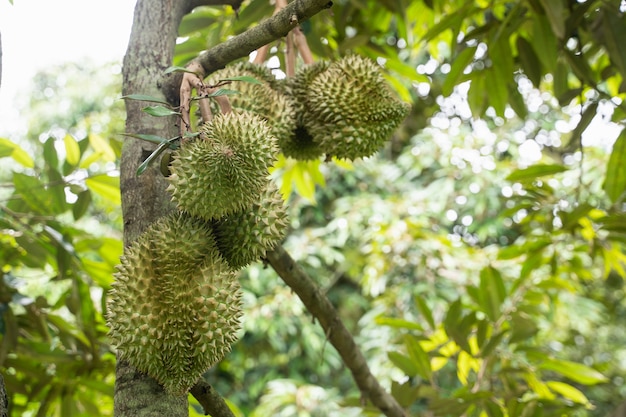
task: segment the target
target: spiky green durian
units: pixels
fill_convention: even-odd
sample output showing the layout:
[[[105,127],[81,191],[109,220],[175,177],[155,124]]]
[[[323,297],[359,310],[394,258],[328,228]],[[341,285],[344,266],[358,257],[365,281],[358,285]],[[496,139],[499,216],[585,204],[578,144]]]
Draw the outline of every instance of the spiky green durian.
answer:
[[[168,188],[179,208],[191,214],[208,220],[217,219],[227,214],[243,210],[254,203],[260,193],[268,184],[269,167],[275,162],[277,153],[276,141],[265,121],[251,113],[229,113],[217,115],[202,127],[200,139],[182,144],[170,166],[171,174],[168,178],[170,184]]]
[[[330,64],[327,69],[317,74],[308,84],[305,98],[298,101],[306,103],[307,114],[303,119],[304,126],[325,153],[341,158],[353,159],[369,156],[379,150],[409,112],[410,106],[406,103],[400,101],[394,96],[382,74],[380,68],[375,62],[357,55],[351,55]]]
[[[278,82],[267,66],[246,62],[240,62],[211,74],[208,80],[208,84],[215,85],[221,80],[234,77],[247,76],[256,79],[258,83],[243,81],[233,81],[230,87],[239,93],[229,96],[230,103],[234,110],[251,112],[266,120],[271,128],[274,136],[280,138],[290,134],[295,126],[295,115],[290,98],[281,92],[278,86]],[[218,107],[214,103],[212,107],[213,113],[218,113]]]
[[[292,104],[295,114],[295,128],[291,131],[290,135],[284,136],[278,138],[278,146],[285,156],[300,160],[312,160],[317,159],[325,153],[307,130],[305,120],[309,113],[308,105],[306,97],[309,86],[313,79],[322,72],[326,71],[330,64],[326,61],[318,61],[316,63],[300,67],[293,78],[288,79],[283,88],[288,96],[292,98]]]
[[[185,395],[207,369],[224,357],[236,339],[240,327],[241,305],[241,292],[235,274],[220,256],[209,226],[203,221],[185,214],[176,213],[159,220],[150,227],[127,249],[118,266],[107,307],[107,321],[110,328],[109,336],[121,359],[127,361],[140,371],[148,374],[162,384],[167,391],[175,395]]]
[[[258,260],[283,239],[288,225],[286,209],[281,193],[272,181],[251,208],[244,211],[226,216],[215,223],[214,227],[218,249],[232,268],[238,269]]]

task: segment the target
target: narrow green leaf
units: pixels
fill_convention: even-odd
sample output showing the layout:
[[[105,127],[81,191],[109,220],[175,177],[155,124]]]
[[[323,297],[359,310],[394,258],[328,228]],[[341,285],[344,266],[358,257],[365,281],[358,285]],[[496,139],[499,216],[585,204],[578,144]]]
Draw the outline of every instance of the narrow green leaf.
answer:
[[[534,86],[538,88],[541,82],[542,74],[542,70],[541,63],[530,42],[525,38],[521,36],[518,36],[516,42],[517,49],[521,67],[524,73],[533,84]]]
[[[494,322],[498,320],[501,314],[501,306],[506,297],[506,292],[500,272],[496,269],[490,266],[483,268],[480,272],[480,286],[481,306],[483,310],[492,321]]]
[[[594,35],[604,46],[612,62],[619,70],[621,74],[626,74],[626,52],[623,46],[623,40],[626,39],[626,15],[617,11],[617,2],[612,7],[609,3],[601,5],[598,17],[598,21],[594,22]]]
[[[535,180],[536,178],[548,175],[552,175],[563,172],[568,170],[568,168],[562,165],[556,164],[536,164],[538,165],[533,165],[527,168],[516,170],[514,171],[506,177],[506,180],[512,182],[529,182]]]
[[[161,98],[157,98],[152,96],[140,94],[129,94],[131,95],[126,95],[121,97],[121,99],[135,100],[140,101],[153,102],[163,104],[167,106],[169,105],[169,103]]]
[[[417,323],[413,322],[402,319],[389,317],[376,317],[375,322],[376,324],[381,325],[387,326],[395,328],[415,330],[421,331],[424,329]]]
[[[220,79],[220,81],[239,81],[246,82],[254,84],[263,84],[262,82],[255,78],[250,76],[234,76],[236,77],[231,77]]]
[[[532,23],[532,36],[530,40],[534,50],[541,62],[543,68],[548,72],[552,73],[554,70],[557,63],[558,51],[557,39],[552,29],[551,24],[545,16],[535,15],[535,18]]]
[[[15,161],[19,163],[23,166],[27,168],[33,168],[35,165],[34,161],[30,155],[21,147],[18,146],[13,150],[12,157]]]
[[[193,100],[200,100],[206,98],[222,96],[230,96],[239,94],[239,91],[235,90],[225,89],[219,89],[207,95],[194,97]]]
[[[63,140],[65,145],[66,159],[67,163],[72,166],[76,166],[80,160],[81,152],[78,143],[75,138],[68,134],[66,134]]]
[[[91,204],[92,199],[91,196],[91,192],[88,190],[84,190],[77,195],[77,199],[72,206],[72,213],[75,220],[79,220],[87,211]]]
[[[571,385],[563,382],[557,381],[546,381],[546,385],[553,391],[561,395],[565,398],[570,400],[575,403],[586,405],[591,405],[587,397],[579,390]]]
[[[147,106],[141,110],[148,114],[155,117],[163,117],[175,115],[180,115],[180,113],[165,107],[161,106]]]
[[[389,352],[388,357],[394,365],[404,372],[407,376],[412,377],[418,375],[418,369],[416,364],[409,357],[398,352]]]
[[[427,322],[432,330],[436,328],[432,312],[422,297],[417,296],[414,298],[416,306],[421,314]]]
[[[581,119],[577,125],[573,130],[571,136],[569,140],[569,144],[576,144],[577,146],[580,144],[581,140],[582,133],[586,130],[592,120],[596,115],[599,102],[593,102],[584,110],[581,116]]]
[[[509,330],[505,329],[493,335],[487,342],[484,346],[481,346],[479,357],[485,358],[489,356],[498,346],[508,331]]]
[[[143,162],[138,168],[136,174],[138,176],[142,174],[155,160],[157,158],[170,146],[170,142],[166,140],[166,141],[160,143],[160,144]]]
[[[432,370],[429,357],[417,340],[414,336],[410,335],[405,335],[404,339],[406,348],[410,358],[416,366],[418,375],[419,375],[426,380],[430,379],[432,375]]]
[[[543,7],[550,22],[552,29],[557,37],[560,39],[564,39],[566,34],[565,31],[565,23],[569,14],[563,0],[539,0]]]
[[[539,365],[539,369],[554,371],[578,383],[585,385],[595,385],[595,384],[607,382],[608,378],[603,375],[599,372],[592,368],[582,364],[564,360],[552,359],[548,359]]]
[[[172,67],[168,67],[164,72],[164,75],[169,74],[175,72],[182,72],[196,74],[197,76],[197,73],[188,69],[184,67],[178,66],[170,66]]]
[[[484,72],[483,76],[486,77],[484,84],[488,97],[487,104],[493,108],[498,116],[504,117],[504,113],[508,99],[508,82],[512,75],[513,74],[507,74],[502,71],[495,70],[493,67]]]
[[[563,59],[559,59],[553,72],[553,87],[554,95],[558,100],[561,105],[566,105],[573,97],[570,89],[568,80],[569,74],[568,66],[565,63]]]
[[[623,129],[617,139],[614,145],[610,156],[603,188],[612,202],[615,203],[621,200],[626,190],[626,129]]]
[[[164,142],[170,140],[168,139],[160,136],[148,134],[123,133],[122,135],[132,137],[143,140],[158,144],[160,144]]]
[[[461,51],[454,60],[451,66],[450,71],[447,75],[442,86],[442,93],[444,96],[448,96],[452,93],[454,86],[456,86],[465,69],[471,62],[474,56],[477,47],[469,47]]]
[[[593,71],[593,70],[589,64],[589,58],[583,54],[576,54],[571,51],[565,50],[563,54],[570,66],[576,76],[587,85],[596,86],[596,76]]]

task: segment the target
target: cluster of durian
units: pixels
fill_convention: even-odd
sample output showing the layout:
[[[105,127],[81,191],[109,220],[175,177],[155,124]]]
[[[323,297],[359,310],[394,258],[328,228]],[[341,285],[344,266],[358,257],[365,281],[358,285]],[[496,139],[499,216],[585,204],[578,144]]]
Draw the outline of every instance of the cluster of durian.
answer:
[[[236,271],[260,258],[283,238],[287,225],[287,215],[280,192],[270,179],[269,168],[275,161],[278,151],[275,138],[266,121],[251,113],[232,112],[217,115],[202,127],[200,138],[183,143],[173,156],[168,188],[177,207],[176,211],[151,225],[126,251],[117,270],[109,299],[107,313],[111,341],[117,348],[119,357],[160,382],[170,394],[185,395],[207,369],[224,357],[236,339],[240,326],[242,299]]]
[[[231,104],[236,111],[254,113],[268,121],[277,140],[280,150],[287,156],[302,160],[316,159],[323,155],[352,160],[372,155],[380,149],[409,112],[410,106],[395,97],[383,76],[379,65],[368,59],[355,54],[333,62],[321,61],[299,68],[294,77],[277,81],[267,66],[248,63],[241,63],[214,73],[208,82],[215,84],[221,79],[244,75],[256,78],[261,84],[241,83],[237,88],[242,93],[231,97]]]

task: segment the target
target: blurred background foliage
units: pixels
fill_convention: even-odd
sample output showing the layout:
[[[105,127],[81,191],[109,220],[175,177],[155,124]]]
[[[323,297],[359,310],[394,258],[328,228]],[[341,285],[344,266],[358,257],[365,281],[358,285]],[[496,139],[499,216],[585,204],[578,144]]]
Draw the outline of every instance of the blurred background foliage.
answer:
[[[336,0],[331,9],[302,24],[316,59],[333,59],[352,52],[369,56],[383,65],[391,85],[401,98],[413,104],[411,114],[383,151],[368,160],[301,163],[283,157],[274,170],[290,203],[292,227],[284,245],[334,303],[368,359],[373,372],[413,416],[606,416],[626,400],[625,271],[626,214],[625,51],[619,45],[626,36],[626,19],[618,1],[522,0],[515,1],[405,0],[365,1]],[[21,136],[0,139],[0,247],[3,279],[0,283],[0,367],[11,396],[12,415],[111,416],[115,356],[107,341],[102,311],[114,267],[122,250],[118,171],[124,116],[119,90],[119,64],[98,68],[82,63],[62,66],[38,75],[21,106],[28,115],[28,131]],[[348,371],[302,304],[269,267],[257,263],[241,274],[245,304],[244,328],[230,355],[205,375],[240,416],[375,416],[380,414],[362,401]],[[238,13],[221,8],[199,7],[181,23],[175,65],[182,65],[201,51],[271,16],[273,8],[267,0],[246,0]],[[280,77],[284,43],[275,43],[268,63]],[[202,410],[191,398],[190,415],[202,415]]]

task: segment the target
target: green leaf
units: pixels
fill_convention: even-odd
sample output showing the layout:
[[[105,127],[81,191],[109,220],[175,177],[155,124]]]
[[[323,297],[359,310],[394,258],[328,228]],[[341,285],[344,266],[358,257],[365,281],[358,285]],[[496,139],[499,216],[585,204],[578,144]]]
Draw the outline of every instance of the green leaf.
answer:
[[[126,95],[121,97],[121,99],[135,100],[140,101],[153,102],[163,104],[169,107],[169,103],[163,99],[154,97],[152,96],[140,94],[129,94],[131,95]]]
[[[97,176],[90,177],[85,180],[87,187],[111,203],[117,205],[121,204],[120,190],[119,177],[114,177],[106,175],[95,175]]]
[[[416,306],[421,314],[425,319],[429,325],[429,327],[433,330],[436,328],[432,312],[422,297],[418,296],[414,298]]]
[[[141,110],[148,114],[155,117],[165,117],[175,115],[180,115],[181,113],[175,111],[165,107],[161,106],[147,106]]]
[[[136,174],[138,176],[142,174],[155,160],[157,158],[170,146],[170,140],[162,141],[159,146],[148,156],[138,168]]]
[[[414,336],[410,335],[405,335],[404,339],[408,354],[411,359],[416,366],[418,375],[426,380],[430,380],[432,374],[432,370],[429,357],[417,340]]]
[[[621,74],[626,74],[626,52],[623,46],[623,40],[626,39],[626,15],[617,11],[617,2],[612,7],[608,3],[601,5],[599,14],[597,20],[593,26],[595,36],[604,46],[612,62],[618,69]]]
[[[557,63],[558,52],[557,39],[548,20],[545,16],[536,15],[532,26],[532,36],[530,40],[534,50],[541,62],[543,68],[548,72],[552,73],[554,70]]]
[[[35,166],[34,161],[30,155],[19,145],[6,138],[0,138],[0,158],[9,156],[26,168],[32,168]]]
[[[77,195],[77,199],[72,206],[72,211],[74,220],[79,220],[88,210],[91,204],[92,199],[90,190],[84,190]]]
[[[172,67],[168,67],[164,72],[164,75],[169,74],[175,72],[182,72],[194,74],[198,75],[197,73],[188,69],[184,67],[178,66],[170,66]]]
[[[478,47],[469,47],[461,51],[455,59],[451,66],[450,71],[447,75],[442,86],[442,93],[444,96],[448,96],[452,93],[453,89],[457,84],[465,69],[472,61],[477,48]]]
[[[480,288],[481,306],[483,310],[492,321],[494,322],[498,320],[501,314],[501,306],[506,297],[506,290],[500,272],[496,269],[490,266],[480,270]]]
[[[603,188],[612,202],[615,203],[622,199],[626,190],[626,129],[623,129],[614,144],[609,160]]]
[[[597,102],[593,102],[582,112],[581,118],[579,122],[572,132],[568,145],[575,145],[577,146],[581,144],[581,138],[582,134],[587,128],[594,117],[595,117],[599,103]]]
[[[406,374],[407,376],[412,377],[418,375],[418,369],[416,364],[409,357],[398,352],[388,352],[388,357],[392,363]]]
[[[519,169],[514,171],[506,177],[506,180],[512,182],[530,182],[534,180],[539,177],[560,173],[568,170],[568,168],[562,165],[556,164],[537,164],[523,169]]]
[[[586,396],[581,391],[574,387],[566,383],[558,381],[546,381],[546,385],[553,391],[561,395],[565,398],[571,400],[572,402],[585,405],[590,406],[591,404]]]
[[[541,83],[542,75],[542,70],[541,63],[529,41],[525,38],[521,36],[518,36],[516,42],[517,49],[521,67],[523,69],[524,73],[537,89]]]
[[[235,77],[231,77],[220,79],[220,81],[239,81],[246,82],[254,84],[263,84],[262,82],[255,78],[250,76],[233,76]]]
[[[395,328],[415,330],[421,331],[424,329],[417,323],[401,319],[389,317],[376,317],[375,322],[376,324],[381,325],[387,326]]]
[[[127,133],[123,133],[124,136],[127,136],[147,141],[161,145],[164,142],[168,141],[172,142],[179,138],[172,138],[170,139],[155,135],[149,134],[141,134]]]
[[[565,23],[569,14],[563,0],[539,0],[543,7],[550,22],[552,29],[557,37],[560,39],[564,39],[566,35],[565,30]]]
[[[63,140],[65,145],[66,159],[67,163],[72,166],[76,166],[80,160],[81,154],[80,149],[78,143],[75,138],[68,134],[66,134]]]
[[[585,385],[595,385],[595,384],[607,382],[608,378],[603,375],[599,372],[592,368],[582,364],[565,360],[551,359],[547,359],[539,365],[539,368],[543,370],[548,370],[556,372],[578,383]]]

